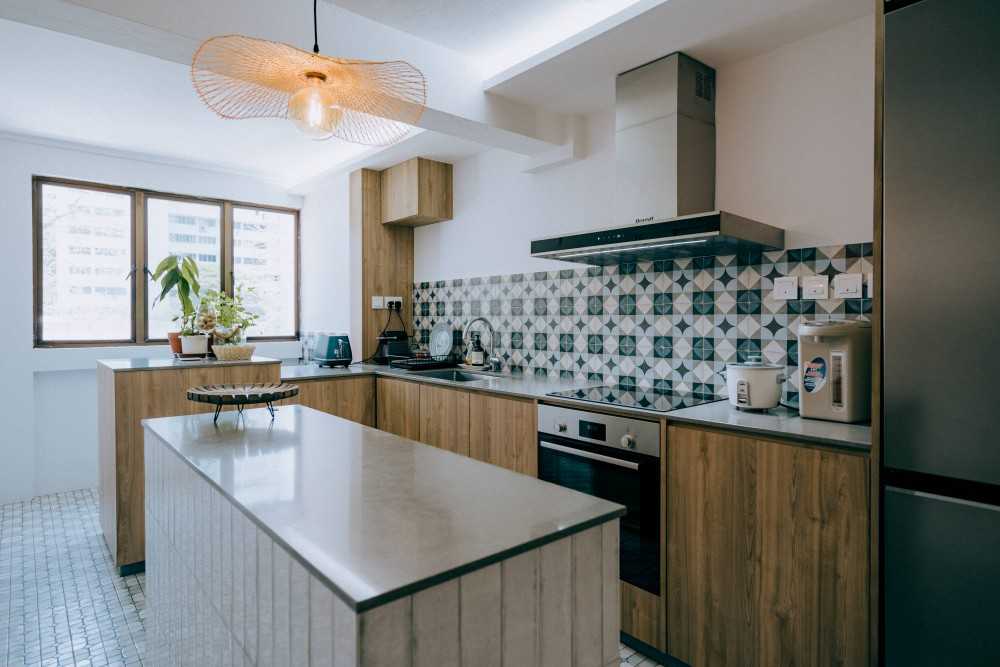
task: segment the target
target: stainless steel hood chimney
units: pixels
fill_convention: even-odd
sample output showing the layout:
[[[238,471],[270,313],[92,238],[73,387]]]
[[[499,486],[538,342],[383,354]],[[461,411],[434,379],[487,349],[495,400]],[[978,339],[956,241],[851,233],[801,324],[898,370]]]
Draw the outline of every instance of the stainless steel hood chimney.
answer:
[[[743,250],[775,250],[784,248],[784,230],[715,209],[715,70],[679,52],[618,75],[616,86],[616,182],[614,227],[535,240],[531,244],[531,256],[600,265],[665,258],[733,254]]]

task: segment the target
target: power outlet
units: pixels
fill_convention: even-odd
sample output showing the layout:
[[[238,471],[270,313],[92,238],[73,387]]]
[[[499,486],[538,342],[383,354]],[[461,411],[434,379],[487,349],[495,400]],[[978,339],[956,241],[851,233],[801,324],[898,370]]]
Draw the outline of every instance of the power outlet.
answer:
[[[798,298],[798,280],[797,276],[787,276],[785,277],[779,277],[774,279],[774,286],[772,292],[772,296],[774,300],[793,300]]]
[[[385,296],[385,302],[386,308],[393,309],[401,311],[403,303],[403,299],[399,296]]]
[[[846,273],[834,275],[833,284],[834,298],[849,299],[862,298],[863,292],[863,274],[859,273]]]
[[[826,275],[816,275],[812,276],[804,276],[802,280],[802,299],[823,300],[828,299],[829,289],[829,277]]]

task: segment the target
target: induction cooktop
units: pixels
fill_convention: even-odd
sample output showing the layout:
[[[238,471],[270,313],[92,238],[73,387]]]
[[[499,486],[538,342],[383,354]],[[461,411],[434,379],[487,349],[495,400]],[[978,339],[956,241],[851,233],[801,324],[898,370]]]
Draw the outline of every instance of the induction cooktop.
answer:
[[[645,389],[632,385],[615,385],[574,389],[550,393],[549,396],[583,401],[620,407],[636,408],[664,412],[690,407],[722,400],[711,393],[683,391],[668,389]]]

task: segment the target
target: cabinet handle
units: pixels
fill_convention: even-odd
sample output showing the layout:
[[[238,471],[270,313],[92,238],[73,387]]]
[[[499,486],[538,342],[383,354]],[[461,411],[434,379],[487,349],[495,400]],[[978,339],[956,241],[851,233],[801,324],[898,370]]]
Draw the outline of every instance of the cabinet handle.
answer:
[[[574,455],[583,458],[614,465],[636,471],[639,469],[639,464],[634,462],[610,457],[556,444],[542,441],[539,444],[541,448]]]

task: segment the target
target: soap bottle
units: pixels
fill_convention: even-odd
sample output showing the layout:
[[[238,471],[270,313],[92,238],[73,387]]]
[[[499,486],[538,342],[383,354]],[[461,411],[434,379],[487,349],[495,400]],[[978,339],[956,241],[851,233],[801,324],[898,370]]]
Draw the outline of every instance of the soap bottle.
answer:
[[[472,345],[469,354],[469,361],[470,365],[479,366],[485,365],[485,351],[480,342],[480,336],[478,333],[474,333],[472,337]]]

